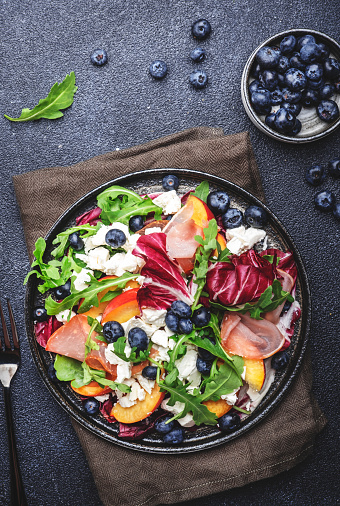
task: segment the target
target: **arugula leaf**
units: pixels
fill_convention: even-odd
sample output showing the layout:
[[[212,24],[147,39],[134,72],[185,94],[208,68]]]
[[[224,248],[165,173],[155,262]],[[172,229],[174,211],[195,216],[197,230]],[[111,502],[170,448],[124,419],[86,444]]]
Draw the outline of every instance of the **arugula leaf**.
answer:
[[[123,290],[117,290],[113,291],[109,291],[101,298],[101,302],[108,302],[112,300],[118,296],[121,295],[122,291]]]
[[[58,245],[51,253],[55,258],[61,257],[64,253],[68,243],[68,239],[71,234],[75,232],[80,232],[81,238],[86,238],[90,236],[95,235],[98,231],[102,224],[100,223],[94,226],[87,224],[72,227],[58,234],[51,244]],[[84,234],[81,232],[85,232]]]
[[[155,213],[155,218],[156,220],[161,218],[162,210],[159,206],[155,205],[151,199],[148,197],[143,200],[144,201],[138,203],[134,202],[131,206],[124,205],[122,209],[114,211],[109,214],[111,222],[119,222],[124,224],[128,224],[131,217],[137,215],[145,216],[150,213]]]
[[[204,202],[206,203],[209,192],[209,183],[206,181],[202,181],[196,188],[194,193],[190,194],[198,198]]]
[[[141,351],[137,354],[137,348],[135,347],[132,348],[130,356],[128,358],[125,352],[126,344],[126,336],[122,336],[116,340],[113,344],[114,351],[115,355],[121,359],[127,362],[138,363],[147,360],[152,346],[152,342],[150,340],[147,350]]]
[[[83,377],[83,372],[81,362],[72,358],[61,355],[56,355],[54,366],[56,372],[57,378],[61,381],[70,381],[78,377]]]
[[[77,89],[75,85],[75,76],[74,72],[70,72],[60,84],[57,82],[53,85],[47,97],[40,100],[38,104],[31,110],[27,108],[23,108],[19,118],[14,118],[4,115],[4,117],[13,122],[24,122],[43,118],[50,119],[56,119],[64,116],[60,109],[66,109],[73,103],[74,95]]]
[[[205,384],[205,389],[204,393],[199,396],[201,402],[208,400],[216,401],[220,399],[221,395],[226,395],[234,391],[244,384],[241,380],[239,375],[243,372],[243,366],[244,362],[242,358],[238,356],[238,359],[234,363],[239,373],[238,375],[232,367],[226,362],[223,363],[217,371],[212,379]]]
[[[48,315],[54,315],[66,309],[72,309],[83,297],[84,299],[78,311],[79,313],[83,313],[89,310],[93,306],[98,307],[99,303],[98,298],[98,294],[106,288],[116,286],[119,288],[124,288],[127,282],[136,278],[139,274],[124,273],[121,277],[104,279],[100,281],[92,277],[92,281],[87,288],[76,293],[72,293],[60,302],[56,302],[50,295],[45,301],[45,307]]]
[[[220,250],[219,253],[217,260],[219,262],[226,262],[231,263],[231,261],[229,257],[233,254],[228,250],[228,248],[223,249],[225,250]],[[218,242],[217,244],[219,246],[220,246]]]
[[[268,260],[272,265],[274,260],[274,255],[263,255],[262,258]],[[276,265],[278,265],[281,259],[282,258],[278,257],[276,259]]]
[[[131,202],[142,202],[143,198],[133,191],[123,187],[114,185],[105,190],[97,196],[97,204],[102,210],[100,217],[105,225],[109,225],[115,221],[112,217],[112,213],[119,211],[123,205],[125,206],[128,202],[131,206]]]

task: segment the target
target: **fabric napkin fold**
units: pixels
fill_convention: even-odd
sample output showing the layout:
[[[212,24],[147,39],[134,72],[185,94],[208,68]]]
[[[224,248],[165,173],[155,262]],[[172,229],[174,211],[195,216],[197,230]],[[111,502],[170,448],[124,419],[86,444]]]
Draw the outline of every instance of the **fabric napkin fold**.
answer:
[[[239,487],[257,480],[270,477],[289,469],[308,456],[312,451],[315,437],[327,423],[311,392],[312,377],[310,356],[307,352],[302,369],[287,394],[275,410],[253,429],[237,439],[209,450],[178,455],[162,455],[137,452],[108,442],[93,434],[73,420],[73,425],[86,455],[103,504],[109,506],[150,506],[160,504],[172,504]],[[69,167],[57,167],[41,169],[13,177],[15,190],[24,227],[24,232],[30,259],[33,255],[34,243],[39,236],[44,236],[59,216],[79,198],[89,191],[114,178],[131,172],[160,167],[186,168],[212,173],[238,184],[264,201],[264,196],[260,176],[247,132],[226,136],[220,128],[197,127],[152,141],[146,144],[102,155]]]

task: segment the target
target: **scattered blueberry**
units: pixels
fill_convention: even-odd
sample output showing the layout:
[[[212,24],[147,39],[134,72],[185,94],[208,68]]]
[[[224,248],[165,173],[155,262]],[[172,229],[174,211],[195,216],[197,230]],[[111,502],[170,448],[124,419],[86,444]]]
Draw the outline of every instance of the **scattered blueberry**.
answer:
[[[158,60],[156,60],[151,63],[149,67],[149,71],[152,77],[156,79],[160,79],[164,78],[167,73],[168,69],[167,70],[167,65],[164,61]]]
[[[99,413],[100,402],[97,399],[93,398],[88,398],[90,399],[86,399],[83,404],[85,410],[87,414],[91,415],[95,415]]]
[[[211,315],[210,310],[203,306],[199,308],[194,310],[192,317],[192,321],[196,327],[201,328],[206,326],[210,323]]]
[[[317,113],[320,119],[328,123],[330,123],[336,120],[339,116],[339,109],[337,103],[332,100],[323,100],[318,104],[317,109]]]
[[[207,20],[203,19],[198,19],[200,20],[195,21],[192,26],[192,35],[196,38],[200,40],[204,40],[205,39],[210,35],[211,31],[211,26],[209,22]]]
[[[278,105],[282,103],[283,99],[283,95],[281,90],[277,88],[271,92],[271,104],[274,105]]]
[[[164,435],[163,440],[165,443],[172,444],[178,444],[183,442],[184,438],[184,432],[182,428],[180,427],[175,427],[175,428],[171,430],[171,431]]]
[[[340,220],[340,203],[336,203],[334,206],[333,213],[334,217],[338,220]]]
[[[39,322],[42,322],[47,321],[48,317],[46,309],[43,307],[36,307],[33,311],[33,319]]]
[[[310,34],[306,34],[306,35],[299,37],[297,41],[296,48],[299,52],[303,46],[309,43],[314,43],[316,42],[314,36]]]
[[[71,280],[68,280],[65,284],[54,289],[54,292],[57,299],[63,299],[65,298],[71,294]]]
[[[124,336],[125,332],[124,333],[124,329],[120,323],[116,321],[109,321],[104,324],[103,329],[103,334],[106,340],[110,343],[117,342],[118,338]]]
[[[156,421],[154,427],[157,432],[161,434],[166,434],[170,432],[175,426],[175,421],[173,421],[166,423],[169,420],[174,416],[172,415],[165,415],[165,416],[161,418]]]
[[[301,111],[302,107],[301,103],[294,103],[284,102],[282,105],[282,107],[286,109],[293,114],[293,115],[298,116]]]
[[[325,77],[333,81],[336,81],[340,76],[340,65],[339,61],[334,58],[327,58],[324,62],[324,73]]]
[[[321,51],[320,60],[320,61],[324,61],[329,57],[330,51],[329,47],[322,43],[319,43],[319,47]]]
[[[243,219],[243,214],[239,209],[233,208],[229,208],[226,212],[222,214],[221,218],[222,220],[222,224],[225,229],[229,229],[236,228],[242,225]]]
[[[193,62],[198,63],[204,61],[206,55],[205,50],[199,47],[198,47],[194,49],[193,49],[190,55],[190,59],[191,58]]]
[[[131,347],[132,348],[136,347],[138,352],[139,351],[145,351],[148,347],[149,341],[146,332],[142,329],[138,327],[134,327],[129,330],[128,335],[128,341]]]
[[[327,83],[320,87],[319,92],[320,99],[325,100],[326,100],[332,97],[332,96],[335,92],[335,87],[333,84]]]
[[[111,229],[106,233],[105,240],[106,244],[113,248],[118,248],[124,245],[125,244],[127,239],[125,234],[122,230],[118,229]]]
[[[69,239],[70,246],[74,249],[72,250],[78,251],[82,250],[84,246],[84,242],[79,236],[79,232],[75,232],[71,234],[70,234],[68,239]]]
[[[305,63],[313,63],[319,60],[321,56],[321,50],[318,44],[317,44],[313,42],[305,44],[301,49],[300,52],[300,59]]]
[[[330,175],[335,178],[340,178],[340,158],[335,158],[329,162],[328,165],[328,170]]]
[[[142,376],[147,379],[151,380],[155,380],[157,375],[157,369],[159,369],[155,366],[146,366],[142,371]]]
[[[268,220],[267,212],[262,208],[255,205],[250,205],[246,210],[244,214],[246,223],[250,226],[256,228],[260,228],[266,225]]]
[[[162,186],[165,191],[177,190],[179,186],[179,180],[177,176],[173,175],[167,175],[163,178],[162,182]]]
[[[227,433],[231,433],[239,428],[241,424],[241,420],[238,414],[236,413],[231,414],[229,413],[224,414],[219,420],[219,426],[222,431]]]
[[[171,311],[168,311],[165,317],[165,322],[167,327],[172,331],[176,333],[178,332],[178,327],[179,319],[177,315]]]
[[[207,375],[209,374],[212,366],[212,361],[210,360],[205,360],[198,356],[196,362],[196,367],[198,371],[202,374]]]
[[[189,334],[192,332],[193,328],[193,324],[190,318],[181,318],[179,319],[178,328],[178,332],[181,334]]]
[[[48,378],[53,382],[55,383],[59,381],[57,377],[55,368],[54,367],[54,363],[52,362],[53,363],[49,364],[47,371]]]
[[[291,69],[288,69],[284,76],[285,78],[285,83],[288,88],[293,91],[300,91],[304,89],[306,85],[307,81],[304,72],[298,69],[293,68],[289,68]]]
[[[311,165],[313,166],[307,168],[305,174],[305,178],[307,182],[313,186],[317,186],[321,184],[325,179],[327,174],[326,173],[325,169],[320,165]]]
[[[220,215],[226,212],[229,207],[230,203],[230,199],[228,194],[225,191],[221,190],[215,190],[217,191],[210,192],[207,199],[207,204],[210,210],[216,215]]]
[[[302,93],[301,91],[297,91],[289,90],[288,88],[284,88],[282,91],[283,100],[286,102],[291,103],[299,103],[302,97]]]
[[[277,111],[274,122],[275,128],[278,132],[283,133],[289,133],[293,130],[295,123],[296,118],[295,117],[291,112],[284,108],[281,108]]]
[[[282,54],[285,55],[292,53],[295,48],[296,44],[296,39],[294,35],[291,34],[285,37],[284,37],[280,43],[280,49]]]
[[[272,357],[271,364],[272,368],[273,368],[277,371],[281,370],[285,367],[286,367],[289,361],[289,356],[287,352],[286,351],[282,351],[277,353]]]
[[[192,313],[191,307],[187,304],[184,302],[180,300],[175,300],[171,305],[171,311],[176,315],[181,318],[190,318]]]
[[[102,66],[107,63],[108,60],[107,53],[104,49],[97,49],[92,53],[90,58],[92,63],[97,66]]]
[[[290,64],[289,60],[287,56],[281,56],[279,60],[279,62],[276,68],[277,72],[280,73],[284,73],[289,69],[290,65]]]
[[[135,215],[137,216],[132,216],[129,221],[129,227],[132,232],[136,232],[142,229],[144,225],[144,220],[142,216],[140,215]]]
[[[290,59],[290,66],[293,68],[295,68],[303,71],[305,68],[305,63],[301,61],[300,55],[299,53],[295,53]]]
[[[197,89],[201,89],[205,87],[207,85],[208,81],[208,77],[205,71],[203,70],[195,70],[195,71],[191,73],[189,77],[189,81],[192,86]]]
[[[269,114],[271,110],[271,94],[269,90],[264,89],[262,90],[258,89],[258,90],[252,93],[251,96],[251,101],[253,105],[255,111],[259,114]]]
[[[314,197],[314,200],[316,208],[322,211],[327,212],[333,209],[333,208],[335,204],[335,197],[333,193],[327,190],[326,190],[318,192]]]
[[[265,47],[260,48],[257,53],[256,55],[256,59],[262,69],[274,69],[278,65],[280,57],[280,53],[279,53],[272,48],[267,46],[263,46]]]
[[[308,108],[317,105],[320,99],[318,90],[308,89],[307,89],[303,91],[301,101],[303,106]]]
[[[314,81],[320,81],[323,76],[323,67],[321,64],[317,63],[313,63],[306,66],[305,73],[305,75],[309,80]]]
[[[274,112],[269,114],[265,117],[265,121],[266,125],[275,130],[275,126],[274,121],[275,121],[276,113]]]
[[[290,131],[290,135],[294,136],[298,134],[301,130],[302,126],[301,121],[297,118],[296,117],[294,126],[291,132]]]
[[[278,84],[278,80],[277,73],[275,70],[269,69],[267,69],[262,71],[259,75],[259,80],[263,87],[268,90],[271,91],[275,90]]]

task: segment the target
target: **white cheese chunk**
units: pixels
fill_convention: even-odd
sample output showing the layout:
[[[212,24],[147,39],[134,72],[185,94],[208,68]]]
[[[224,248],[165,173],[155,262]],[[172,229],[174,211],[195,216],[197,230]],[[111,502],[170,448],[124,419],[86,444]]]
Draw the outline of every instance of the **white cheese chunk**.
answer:
[[[238,397],[237,398],[237,393],[239,389],[235,389],[234,391],[229,394],[223,395],[221,395],[221,399],[226,400],[226,401],[229,405],[233,405],[236,404]]]
[[[255,244],[266,237],[266,233],[264,230],[258,229],[251,227],[247,229],[243,226],[232,229],[228,229],[226,232],[228,240],[227,243],[227,248],[234,254],[239,255],[247,251],[252,248]]]
[[[84,268],[78,273],[74,271],[73,270],[72,276],[76,276],[75,280],[74,281],[74,286],[75,290],[80,291],[81,291],[87,288],[91,280],[90,275],[90,274],[93,275],[93,271],[89,269]]]
[[[142,388],[149,394],[151,394],[155,384],[155,380],[150,380],[146,378],[143,377],[142,374],[139,373],[135,375],[134,376]]]
[[[111,394],[102,394],[104,395],[95,396],[95,399],[99,401],[100,402],[104,402],[109,399],[110,395]]]
[[[157,330],[152,334],[151,339],[152,342],[161,346],[165,348],[168,348],[168,338],[167,334],[164,330],[158,329],[160,330]]]
[[[178,401],[175,402],[174,406],[168,406],[168,403],[169,399],[167,399],[162,402],[161,406],[163,410],[167,411],[176,415],[182,412],[185,406],[185,404]],[[195,425],[195,422],[193,421],[193,417],[191,413],[186,413],[188,414],[178,420],[181,426],[188,427]]]
[[[165,348],[156,344],[153,344],[153,348],[159,353],[152,358],[157,362],[161,362],[164,361],[168,362],[170,361],[170,357],[167,352],[168,352],[168,348]]]
[[[140,269],[145,263],[143,259],[132,254],[133,253],[127,252],[129,253],[118,253],[114,254],[111,258],[107,260],[102,270],[108,275],[115,275],[119,277],[121,276],[126,272],[137,273]]]
[[[69,315],[70,311],[69,309],[62,311],[55,315],[56,318],[59,322],[66,323],[68,320]],[[75,312],[71,311],[71,314],[69,320],[74,317],[76,314]]]
[[[148,337],[151,337],[158,328],[156,325],[150,325],[144,322],[141,318],[134,317],[127,321],[128,322],[124,322],[120,325],[122,325],[124,329],[125,335],[127,335],[130,330],[131,329],[135,327],[142,328],[140,329],[144,330]]]
[[[133,250],[136,246],[138,239],[141,237],[140,234],[133,234],[128,237],[126,243],[121,247],[127,252],[133,253],[132,252]]]
[[[103,247],[97,247],[97,248],[90,250],[87,256],[87,265],[90,269],[104,271],[106,263],[108,260],[110,255],[108,249],[107,249]]]
[[[165,317],[168,311],[164,310],[150,309],[146,308],[148,309],[143,309],[142,314],[142,318],[145,323],[157,325],[159,328],[165,326]]]
[[[164,214],[166,215],[173,214],[177,212],[181,209],[181,199],[177,194],[175,190],[171,190],[171,191],[163,193],[154,199],[153,198],[153,203],[158,206],[162,208]]]
[[[200,372],[196,369],[187,377],[188,384],[189,383],[186,389],[188,392],[192,394],[193,393],[194,389],[199,387],[201,382],[201,376]]]
[[[125,394],[119,390],[114,390],[117,396],[118,402],[122,407],[130,407],[137,403],[137,401],[143,401],[146,395],[146,391],[142,388],[136,379],[131,378],[124,381],[124,385],[125,384],[131,387],[131,391]]]
[[[117,380],[116,378],[117,383],[122,383],[127,379],[131,378],[131,364],[132,363],[123,361],[123,363],[118,364],[117,367]]]
[[[158,227],[151,227],[146,229],[145,230],[145,235],[149,235],[153,233],[160,233],[162,232],[162,228]]]
[[[194,349],[189,349],[188,345],[186,354],[182,357],[176,360],[175,363],[179,373],[178,376],[179,380],[188,379],[186,378],[197,370],[196,365],[197,358],[199,353]]]

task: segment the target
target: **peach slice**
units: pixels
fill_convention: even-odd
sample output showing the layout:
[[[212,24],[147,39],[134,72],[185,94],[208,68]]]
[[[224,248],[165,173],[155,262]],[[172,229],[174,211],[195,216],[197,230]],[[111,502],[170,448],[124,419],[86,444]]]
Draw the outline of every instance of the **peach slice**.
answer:
[[[88,384],[78,388],[72,386],[72,384],[71,383],[71,388],[77,393],[83,396],[85,396],[92,397],[102,395],[111,392],[111,388],[109,386],[101,387],[96,381],[92,381]]]
[[[227,247],[227,243],[225,237],[220,233],[218,233],[216,238],[217,240],[217,241],[221,247],[222,252]],[[217,248],[216,248],[213,253],[213,256],[218,257],[218,252]]]
[[[137,403],[130,407],[124,408],[118,403],[113,407],[110,413],[110,416],[114,417],[117,421],[123,423],[128,424],[135,423],[144,419],[148,417],[154,411],[158,408],[162,401],[165,395],[165,392],[161,392],[158,384],[156,383],[151,393],[152,394],[146,393],[145,399],[142,401],[137,401]]]
[[[244,366],[246,367],[245,380],[249,385],[249,386],[257,391],[260,391],[264,383],[266,374],[265,371],[264,361],[261,359],[254,359],[244,358]]]
[[[220,399],[217,401],[213,401],[211,400],[205,401],[201,404],[203,404],[207,407],[209,411],[216,414],[217,418],[219,418],[231,410],[232,406],[227,403],[225,399]]]
[[[203,201],[196,197],[192,195],[190,195],[185,205],[192,204],[194,209],[193,214],[191,217],[199,227],[207,227],[209,221],[215,217],[207,205]]]
[[[108,321],[117,321],[121,323],[125,322],[132,318],[132,317],[140,315],[140,311],[137,300],[137,294],[138,288],[133,288],[123,293],[114,299],[109,302],[105,309],[103,314],[101,323],[102,325]]]
[[[114,291],[117,287],[113,286],[114,287],[109,287],[104,289],[103,291],[98,294],[98,299],[99,303],[98,307],[94,306],[93,306],[87,311],[81,314],[95,318],[104,312],[105,309],[109,302],[100,302],[106,293],[110,291]],[[98,280],[100,281],[111,278],[115,278],[118,276],[111,275],[110,276],[106,276]],[[84,299],[81,299],[79,306],[80,309],[82,303],[83,303]]]

